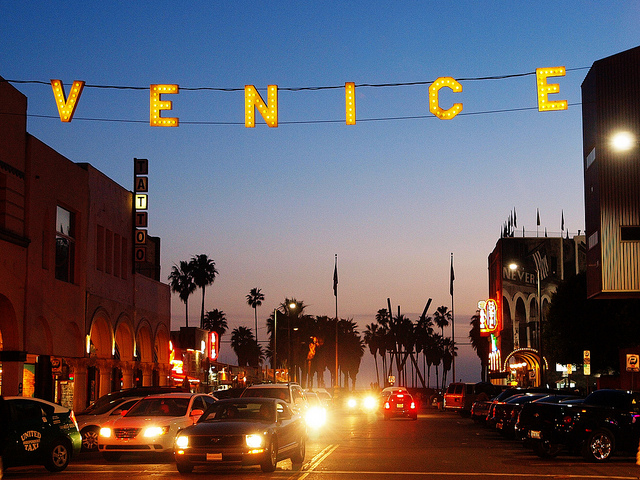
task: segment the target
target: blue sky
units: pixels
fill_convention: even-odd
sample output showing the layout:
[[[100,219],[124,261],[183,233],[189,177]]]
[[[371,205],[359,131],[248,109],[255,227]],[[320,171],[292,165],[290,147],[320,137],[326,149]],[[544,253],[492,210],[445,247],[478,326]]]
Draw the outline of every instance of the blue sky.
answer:
[[[452,304],[449,294],[449,254],[454,253],[456,340],[464,343],[477,301],[486,297],[488,288],[487,259],[511,210],[516,209],[519,230],[536,231],[536,209],[540,209],[541,231],[559,234],[562,211],[570,234],[584,229],[580,85],[593,61],[640,45],[640,2],[414,2],[80,2],[0,2],[0,75],[9,80],[83,80],[89,85],[148,87],[152,83],[179,83],[182,92],[162,98],[174,102],[170,115],[181,118],[179,128],[149,127],[149,91],[85,88],[72,123],[59,122],[50,86],[13,83],[28,99],[28,131],[74,162],[88,162],[125,187],[132,189],[133,157],[149,158],[149,234],[162,237],[162,275],[165,279],[174,263],[204,252],[215,260],[220,275],[207,293],[206,308],[224,310],[231,328],[242,325],[253,328],[253,312],[244,299],[251,288],[259,287],[267,297],[259,313],[259,338],[265,339],[264,319],[286,296],[305,301],[311,315],[334,315],[332,281],[334,254],[338,254],[340,317],[355,319],[364,328],[388,299],[415,321],[430,297],[433,307]],[[464,103],[463,114],[447,122],[429,115],[428,85],[356,88],[357,125],[344,125],[344,90],[287,91],[282,88],[394,83],[431,82],[444,75],[459,79],[526,73],[552,66],[566,66],[568,75],[552,79],[570,106],[565,112],[537,112],[535,75],[501,80],[461,81],[462,93],[442,91],[441,104]],[[191,87],[241,88],[254,84],[263,94],[267,84],[279,85],[279,128],[268,128],[260,118],[255,129],[244,128],[243,92],[189,91]],[[476,380],[480,371],[470,347],[461,344],[458,372],[466,380]],[[183,303],[173,297],[173,329],[185,324]],[[200,293],[190,301],[190,325],[198,323]],[[369,354],[362,371],[372,371]]]

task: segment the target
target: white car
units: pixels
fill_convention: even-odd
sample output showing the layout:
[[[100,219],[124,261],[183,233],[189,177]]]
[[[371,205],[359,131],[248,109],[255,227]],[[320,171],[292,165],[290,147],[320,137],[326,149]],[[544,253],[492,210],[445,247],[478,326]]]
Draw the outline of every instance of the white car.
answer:
[[[141,397],[121,397],[105,405],[96,408],[87,413],[77,414],[76,418],[80,432],[82,436],[82,450],[94,452],[98,450],[98,442],[100,427],[109,420],[119,418],[122,411],[130,409]]]
[[[196,423],[208,406],[215,402],[216,398],[208,394],[180,393],[169,393],[171,394],[152,395],[146,397],[137,402],[133,407],[118,418],[105,422],[100,430],[98,449],[107,461],[117,461],[123,453],[141,453],[145,454],[160,453],[172,453],[174,448],[174,440],[178,432],[184,428]]]

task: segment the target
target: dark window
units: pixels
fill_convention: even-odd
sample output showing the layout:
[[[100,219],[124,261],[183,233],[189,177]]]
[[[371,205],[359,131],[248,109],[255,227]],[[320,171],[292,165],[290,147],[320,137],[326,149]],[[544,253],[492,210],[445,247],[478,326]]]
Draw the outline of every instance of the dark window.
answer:
[[[66,282],[73,283],[74,279],[75,236],[75,215],[71,212],[59,206],[58,205],[56,219],[56,261],[55,278]]]
[[[621,241],[640,241],[640,226],[621,226]]]

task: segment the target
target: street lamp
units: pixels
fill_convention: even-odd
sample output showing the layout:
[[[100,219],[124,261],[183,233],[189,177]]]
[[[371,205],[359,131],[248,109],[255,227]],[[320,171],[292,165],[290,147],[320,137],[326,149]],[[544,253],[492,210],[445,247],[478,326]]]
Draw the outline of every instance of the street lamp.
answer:
[[[540,386],[544,386],[544,361],[542,353],[542,319],[541,296],[540,273],[537,263],[536,266],[536,272],[537,294],[536,296],[538,313],[538,319],[536,327],[538,356],[540,372]],[[514,263],[510,263],[509,268],[513,271],[518,270],[518,264]]]
[[[291,372],[292,374],[292,353],[291,330],[291,316],[288,312],[287,318],[288,322],[288,360],[287,364],[288,372],[288,381],[292,380]],[[291,302],[288,306],[289,306],[289,310],[295,310],[297,306],[295,302]]]
[[[615,133],[611,138],[609,142],[614,151],[622,152],[630,150],[635,146],[637,142],[635,137],[632,133],[625,131]]]

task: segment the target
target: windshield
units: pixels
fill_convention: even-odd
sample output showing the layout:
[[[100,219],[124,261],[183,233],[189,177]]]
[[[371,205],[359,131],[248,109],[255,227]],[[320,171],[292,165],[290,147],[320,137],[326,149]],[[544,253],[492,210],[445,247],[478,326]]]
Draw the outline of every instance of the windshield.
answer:
[[[141,400],[127,412],[126,417],[143,416],[165,416],[170,417],[185,416],[189,405],[189,398],[146,398]]]
[[[255,402],[247,401],[249,402],[218,402],[206,411],[199,421],[199,423],[211,421],[225,421],[248,420],[271,423],[275,421],[275,403]]]
[[[290,402],[288,395],[288,388],[266,387],[268,388],[250,388],[246,389],[243,393],[243,397],[253,397],[270,398],[281,399]]]

